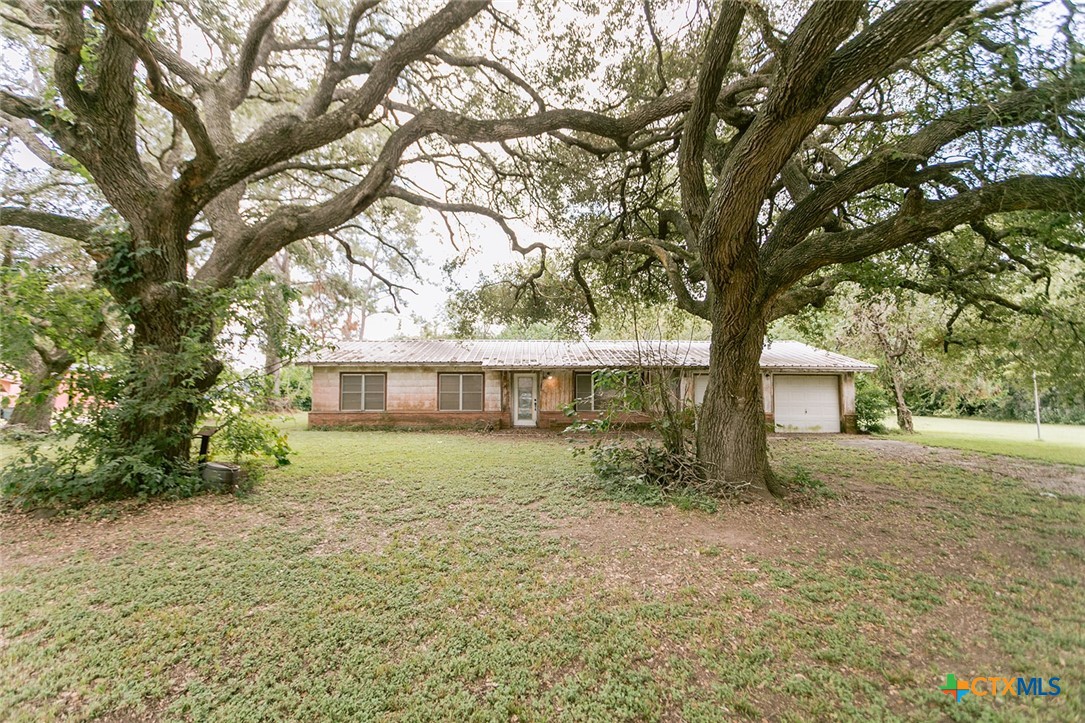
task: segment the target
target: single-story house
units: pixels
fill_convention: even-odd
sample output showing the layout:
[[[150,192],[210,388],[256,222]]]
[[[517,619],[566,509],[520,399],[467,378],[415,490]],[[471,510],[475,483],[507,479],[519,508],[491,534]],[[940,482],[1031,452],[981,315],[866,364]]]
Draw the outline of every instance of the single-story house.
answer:
[[[665,374],[678,397],[698,403],[703,399],[708,379],[709,342],[695,341],[593,341],[425,340],[343,342],[298,362],[313,367],[311,426],[469,426],[563,428],[570,422],[562,409],[573,403],[580,419],[596,417],[603,405],[603,392],[596,393],[594,371],[605,369],[647,370],[647,374]],[[765,419],[779,432],[837,433],[855,431],[855,373],[874,371],[874,365],[792,341],[767,341],[761,357]],[[631,421],[646,421],[650,411],[630,412]]]

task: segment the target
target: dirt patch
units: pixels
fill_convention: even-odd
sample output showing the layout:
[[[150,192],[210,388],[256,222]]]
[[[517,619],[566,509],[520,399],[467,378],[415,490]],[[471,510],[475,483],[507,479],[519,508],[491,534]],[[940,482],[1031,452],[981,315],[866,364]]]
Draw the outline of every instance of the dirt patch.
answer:
[[[648,509],[627,503],[598,508],[586,517],[551,520],[545,535],[559,541],[569,552],[563,575],[594,575],[609,589],[632,588],[646,594],[665,595],[690,586],[710,595],[733,587],[732,575],[750,577],[750,589],[771,597],[778,589],[770,585],[764,564],[797,563],[819,567],[840,567],[859,564],[866,560],[888,560],[931,575],[967,571],[967,555],[947,561],[939,535],[941,504],[919,493],[856,483],[836,484],[841,496],[814,507],[797,507],[768,501],[729,506],[714,514],[681,511],[675,508]],[[894,515],[871,514],[889,505],[894,506]],[[975,541],[977,547],[992,543]]]
[[[189,544],[214,544],[226,536],[237,538],[259,525],[274,525],[276,521],[231,496],[205,496],[182,501],[128,502],[88,509],[69,517],[40,518],[20,513],[0,514],[4,563],[10,565],[57,564],[77,554],[89,554],[98,559],[109,559],[121,554],[134,544],[183,539]],[[104,515],[101,519],[92,519],[96,513]]]
[[[846,447],[873,451],[895,461],[919,464],[937,464],[953,466],[970,471],[983,473],[996,478],[1006,478],[1018,480],[1038,489],[1059,494],[1085,496],[1085,467],[1059,464],[1051,464],[1008,456],[971,453],[949,448],[927,446],[914,442],[857,436],[840,436],[833,438],[836,443]]]
[[[737,570],[746,554],[760,550],[762,542],[747,529],[731,527],[717,515],[685,512],[672,508],[649,509],[632,505],[620,505],[608,510],[596,510],[587,517],[558,519],[543,534],[562,543],[571,553],[561,574],[577,577],[594,576],[608,589],[633,588],[648,594],[666,594],[690,585],[710,594],[726,586],[727,579],[716,572],[721,568]]]

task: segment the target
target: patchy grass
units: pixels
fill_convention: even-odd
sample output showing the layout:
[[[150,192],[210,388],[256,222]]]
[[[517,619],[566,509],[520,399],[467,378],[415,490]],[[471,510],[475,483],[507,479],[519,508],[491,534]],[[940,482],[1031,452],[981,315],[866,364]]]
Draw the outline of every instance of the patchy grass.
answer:
[[[672,507],[648,508],[598,499],[583,484],[584,467],[560,439],[541,436],[322,432],[293,431],[294,465],[272,471],[254,495],[100,508],[46,521],[15,515],[4,518],[0,707],[10,719],[397,720],[676,720],[774,719],[1071,720],[1084,717],[1085,499],[1045,494],[1020,483],[954,467],[890,460],[824,439],[774,439],[777,466],[817,493],[812,504],[721,506],[715,514]],[[956,705],[937,690],[946,676],[1060,676],[1063,694],[1051,700],[971,698]]]
[[[8,460],[14,458],[20,454],[20,445],[9,443],[0,442],[0,464],[2,464]]]
[[[1042,440],[1036,440],[1036,428],[1034,424],[956,418],[916,417],[913,422],[917,434],[892,437],[932,446],[947,447],[984,453],[1006,455],[1064,464],[1085,465],[1085,425],[1042,425]],[[887,425],[896,430],[895,420],[887,420]]]

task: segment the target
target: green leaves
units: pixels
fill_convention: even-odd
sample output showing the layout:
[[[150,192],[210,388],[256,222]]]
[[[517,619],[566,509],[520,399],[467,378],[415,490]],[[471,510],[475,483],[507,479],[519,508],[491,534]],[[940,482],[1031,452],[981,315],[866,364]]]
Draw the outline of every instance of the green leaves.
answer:
[[[274,458],[278,466],[290,465],[289,455],[293,453],[287,441],[287,436],[267,419],[247,414],[242,414],[228,419],[212,439],[212,450],[228,453],[236,464],[247,458],[266,457]]]
[[[102,290],[92,288],[72,276],[71,270],[55,266],[36,266],[21,261],[0,268],[0,318],[4,319],[4,342],[0,347],[0,363],[16,369],[25,368],[26,355],[39,351],[81,359],[101,347],[101,328],[105,323],[109,297]]]

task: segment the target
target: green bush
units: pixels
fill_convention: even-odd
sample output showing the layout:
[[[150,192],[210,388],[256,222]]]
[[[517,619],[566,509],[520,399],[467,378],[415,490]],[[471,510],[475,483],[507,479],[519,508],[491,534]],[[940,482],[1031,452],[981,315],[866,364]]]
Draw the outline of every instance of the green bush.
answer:
[[[279,466],[290,464],[288,456],[293,453],[289,446],[286,435],[278,430],[269,421],[250,415],[241,415],[228,420],[212,439],[212,451],[229,454],[235,465],[247,458],[269,457],[275,459]]]
[[[855,386],[856,390],[855,406],[856,414],[856,423],[859,431],[873,433],[881,433],[886,431],[884,423],[885,418],[893,408],[886,390],[882,387],[874,376],[869,374],[856,374]]]
[[[667,502],[683,507],[715,509],[715,497],[724,492],[697,458],[694,431],[696,415],[694,405],[674,395],[673,378],[657,370],[634,371],[610,369],[594,372],[596,403],[604,399],[604,407],[597,418],[583,421],[578,419],[574,403],[564,406],[564,412],[572,421],[566,432],[588,432],[594,439],[588,446],[574,449],[574,454],[588,454],[595,481],[594,486],[613,498],[652,505]],[[627,413],[632,410],[650,410],[648,425],[659,439],[641,439],[628,443],[620,439]]]
[[[6,443],[15,444],[19,444],[31,442],[41,442],[50,435],[46,432],[40,431],[21,424],[13,425],[9,423],[0,428],[0,439]]]
[[[73,369],[67,380],[73,401],[54,420],[54,433],[48,445],[34,445],[19,459],[8,462],[0,472],[0,491],[8,504],[21,507],[78,505],[94,500],[107,500],[128,497],[184,497],[207,490],[198,467],[189,461],[192,427],[186,421],[203,417],[226,420],[218,446],[237,459],[270,456],[285,465],[290,451],[285,437],[266,421],[251,418],[247,412],[260,407],[260,375],[241,376],[215,363],[228,349],[255,337],[258,318],[250,312],[254,303],[254,284],[239,284],[225,290],[194,294],[181,314],[186,314],[186,336],[175,350],[136,353],[130,339],[124,339],[119,353]],[[218,327],[216,320],[231,318],[237,323],[228,332]]]
[[[87,444],[78,442],[74,446],[45,448],[40,444],[29,445],[22,457],[8,463],[0,476],[0,493],[6,505],[22,509],[79,507],[93,501],[115,500],[134,496],[141,498],[156,496],[171,498],[186,497],[203,491],[204,485],[194,465],[168,470],[154,463],[150,451],[145,449],[128,449],[124,454],[104,448],[99,449],[100,456],[89,454]]]

